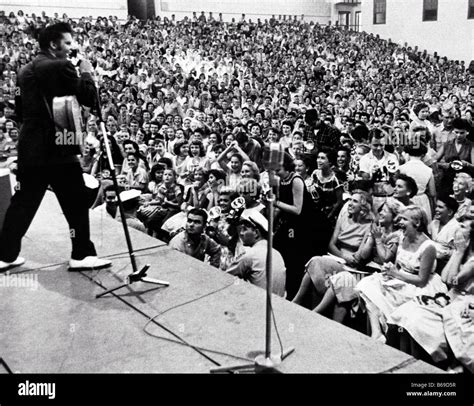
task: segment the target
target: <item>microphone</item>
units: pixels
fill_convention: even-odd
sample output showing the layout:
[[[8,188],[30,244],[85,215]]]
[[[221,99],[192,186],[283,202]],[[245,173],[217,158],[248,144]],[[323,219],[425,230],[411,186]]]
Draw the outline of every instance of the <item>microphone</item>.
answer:
[[[263,150],[262,160],[264,168],[269,171],[273,170],[278,171],[282,167],[284,158],[284,150],[281,144],[273,142],[268,145],[270,146],[265,146]]]

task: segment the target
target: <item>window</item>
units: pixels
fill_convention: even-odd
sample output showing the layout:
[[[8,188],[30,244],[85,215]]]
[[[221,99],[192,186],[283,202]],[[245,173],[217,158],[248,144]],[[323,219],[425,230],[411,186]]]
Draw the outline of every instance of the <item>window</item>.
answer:
[[[469,0],[468,9],[468,19],[474,19],[474,0]]]
[[[437,21],[438,5],[438,0],[424,0],[423,3],[423,21]]]
[[[386,22],[386,0],[374,0],[374,24],[385,24]]]

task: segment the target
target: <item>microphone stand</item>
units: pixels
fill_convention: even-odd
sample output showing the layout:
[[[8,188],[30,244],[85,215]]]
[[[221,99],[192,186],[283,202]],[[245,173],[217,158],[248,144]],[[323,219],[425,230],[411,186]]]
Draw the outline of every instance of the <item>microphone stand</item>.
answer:
[[[151,265],[149,264],[145,265],[141,270],[138,270],[127,222],[126,223],[125,213],[120,195],[119,185],[117,180],[115,167],[109,144],[109,141],[106,128],[102,116],[99,98],[97,96],[97,115],[102,133],[104,138],[104,143],[110,168],[110,171],[116,193],[121,220],[126,241],[131,264],[132,266],[132,273],[127,276],[125,283],[96,295],[97,299],[107,294],[129,285],[135,282],[141,281],[147,283],[164,286],[169,286],[169,282],[155,279],[147,277],[147,272]]]
[[[270,148],[270,157],[276,148],[280,152],[281,158],[277,164],[273,165],[272,159],[268,158],[270,162],[268,170],[270,187],[267,198],[268,230],[266,264],[266,309],[265,332],[265,353],[256,357],[253,365],[249,364],[219,367],[210,370],[211,373],[232,372],[238,373],[239,371],[243,372],[266,373],[280,373],[276,368],[280,365],[283,360],[293,353],[296,350],[292,347],[278,355],[271,354],[272,308],[272,260],[273,240],[275,196],[273,192],[273,188],[276,184],[274,175],[276,168],[280,166],[282,162],[283,156],[279,143],[277,145]]]

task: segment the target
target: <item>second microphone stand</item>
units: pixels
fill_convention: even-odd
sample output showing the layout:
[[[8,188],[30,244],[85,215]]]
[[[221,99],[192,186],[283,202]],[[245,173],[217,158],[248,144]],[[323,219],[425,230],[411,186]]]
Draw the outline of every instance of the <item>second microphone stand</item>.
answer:
[[[276,183],[274,174],[281,164],[283,157],[283,153],[279,144],[271,144],[270,149],[266,152],[270,155],[268,169],[270,187],[268,193],[267,202],[268,200],[268,236],[267,240],[266,271],[266,309],[265,332],[265,353],[256,357],[253,364],[249,364],[219,367],[210,370],[211,373],[218,373],[227,372],[234,373],[243,372],[266,373],[275,373],[279,372],[276,368],[280,365],[283,360],[296,350],[292,347],[280,354],[272,354],[271,349],[272,313],[272,259],[273,241],[275,196],[273,192],[273,187],[275,187]],[[272,154],[276,156],[276,160],[271,158]],[[275,164],[271,163],[275,160]]]

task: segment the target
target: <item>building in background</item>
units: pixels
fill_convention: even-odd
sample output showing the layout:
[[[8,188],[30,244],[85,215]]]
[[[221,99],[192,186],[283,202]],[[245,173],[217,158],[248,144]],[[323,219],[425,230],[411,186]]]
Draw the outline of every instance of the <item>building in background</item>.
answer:
[[[70,18],[78,18],[88,16],[95,18],[99,16],[107,17],[111,15],[116,16],[120,19],[126,19],[128,11],[127,8],[127,0],[37,0],[0,0],[0,10],[4,10],[7,15],[11,12],[17,13],[20,10],[29,15],[33,13],[40,16],[43,11],[51,18],[56,12],[61,18],[64,13]]]
[[[390,39],[396,43],[413,47],[417,46],[420,51],[426,50],[430,53],[436,52],[441,57],[445,56],[455,60],[464,60],[467,64],[474,59],[474,0],[361,0],[361,30],[380,35],[381,38]]]
[[[220,13],[223,21],[231,21],[233,17],[238,22],[245,15],[246,20],[269,19],[273,16],[277,19],[286,20],[303,19],[306,21],[313,21],[322,24],[328,24],[332,19],[332,6],[333,0],[261,0],[257,1],[253,0],[168,0],[155,0],[155,9],[157,15],[165,16],[169,18],[174,14],[176,19],[183,19],[185,16],[192,17],[195,11],[198,18],[203,11],[207,19],[210,11],[213,15],[213,18],[218,19]]]
[[[331,15],[331,19],[333,23],[338,25],[342,27],[356,31],[360,31],[361,19],[361,0],[331,0],[331,8],[332,6]]]

